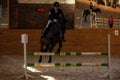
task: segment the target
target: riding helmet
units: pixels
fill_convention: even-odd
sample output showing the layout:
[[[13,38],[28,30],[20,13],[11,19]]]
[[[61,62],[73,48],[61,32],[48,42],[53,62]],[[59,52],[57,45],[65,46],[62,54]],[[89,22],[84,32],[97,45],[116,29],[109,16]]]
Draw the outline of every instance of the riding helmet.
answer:
[[[59,2],[54,2],[54,7],[59,7]]]

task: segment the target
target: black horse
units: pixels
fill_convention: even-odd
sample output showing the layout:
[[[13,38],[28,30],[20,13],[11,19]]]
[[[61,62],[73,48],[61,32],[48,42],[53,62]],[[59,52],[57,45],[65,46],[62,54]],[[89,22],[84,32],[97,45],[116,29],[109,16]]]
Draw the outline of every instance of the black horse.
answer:
[[[98,8],[93,9],[92,11],[89,9],[84,10],[83,15],[84,21],[87,22],[87,16],[90,15],[91,12],[95,12],[97,15],[97,13],[101,13],[101,10]]]
[[[40,41],[41,48],[41,52],[52,52],[52,51],[56,44],[59,44],[59,46],[57,50],[57,52],[60,52],[61,48],[62,48],[63,36],[65,32],[65,26],[64,26],[66,22],[67,21],[63,18],[59,18],[57,22],[55,24],[54,22],[50,24],[48,28],[46,30],[44,34],[43,32],[43,36],[42,34]],[[52,57],[50,54],[48,62],[51,63],[52,59]],[[42,62],[42,56],[39,57],[39,62]]]

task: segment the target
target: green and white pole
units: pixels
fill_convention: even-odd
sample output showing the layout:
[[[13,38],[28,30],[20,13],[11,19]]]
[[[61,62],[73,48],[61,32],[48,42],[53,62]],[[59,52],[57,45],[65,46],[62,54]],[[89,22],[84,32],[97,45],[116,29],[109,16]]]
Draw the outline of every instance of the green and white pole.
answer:
[[[50,66],[48,67],[63,67],[76,66],[108,66],[108,63],[71,63],[67,62],[69,63],[28,63],[27,66],[34,67],[40,67],[41,66],[46,67]]]
[[[81,56],[84,55],[82,56],[89,55],[89,56],[96,55],[108,55],[108,52],[27,52],[27,55],[30,56],[41,56],[39,55],[46,56],[50,55],[53,56]]]

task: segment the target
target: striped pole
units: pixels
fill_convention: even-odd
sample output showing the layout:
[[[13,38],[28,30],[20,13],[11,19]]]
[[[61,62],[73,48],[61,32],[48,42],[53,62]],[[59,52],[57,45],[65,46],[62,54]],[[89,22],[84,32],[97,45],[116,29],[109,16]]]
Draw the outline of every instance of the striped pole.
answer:
[[[28,63],[27,66],[34,67],[32,66],[36,67],[40,66],[44,66],[49,67],[47,66],[52,67],[62,67],[75,66],[108,66],[108,64],[106,63]]]
[[[49,55],[54,56],[75,56],[88,55],[108,55],[108,53],[106,52],[50,52],[52,53],[48,52],[28,52],[27,55],[30,56],[34,56],[32,55],[38,56],[42,55],[45,56]]]

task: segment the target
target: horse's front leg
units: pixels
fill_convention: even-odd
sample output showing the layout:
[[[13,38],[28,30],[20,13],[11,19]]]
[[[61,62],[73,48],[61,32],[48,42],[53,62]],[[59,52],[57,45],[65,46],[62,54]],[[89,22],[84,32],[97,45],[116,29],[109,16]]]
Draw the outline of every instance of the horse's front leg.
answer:
[[[40,56],[39,59],[39,63],[43,62],[42,61],[42,56]]]
[[[52,52],[54,45],[50,45],[49,48],[49,52]],[[48,62],[49,63],[53,62],[52,61],[52,56],[50,54]]]
[[[41,42],[41,50],[39,51],[43,52],[44,43],[43,45]],[[42,61],[42,56],[40,55],[39,59],[39,63],[43,62]]]
[[[47,46],[43,43],[41,43],[41,50],[39,51],[43,52],[47,52]],[[43,62],[42,61],[42,55],[40,55],[39,59],[39,63]],[[45,46],[45,50],[44,48]]]
[[[87,15],[85,15],[84,21],[87,23]]]
[[[62,41],[59,41],[59,46],[57,50],[57,52],[60,52],[62,47]]]

